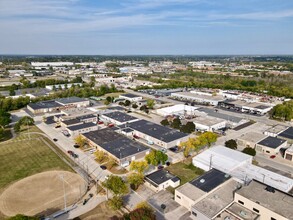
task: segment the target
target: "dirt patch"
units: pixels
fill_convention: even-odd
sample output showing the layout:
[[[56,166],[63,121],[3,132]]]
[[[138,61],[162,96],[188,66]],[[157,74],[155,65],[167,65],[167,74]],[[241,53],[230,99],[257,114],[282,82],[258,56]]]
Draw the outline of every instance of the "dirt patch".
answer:
[[[25,215],[32,216],[42,213],[43,214],[50,214],[64,208],[64,194],[62,176],[64,180],[64,185],[67,203],[67,206],[74,204],[86,191],[86,182],[77,174],[66,171],[48,171],[25,178],[11,185],[4,191],[0,197],[0,211],[7,216],[13,216],[20,213]]]

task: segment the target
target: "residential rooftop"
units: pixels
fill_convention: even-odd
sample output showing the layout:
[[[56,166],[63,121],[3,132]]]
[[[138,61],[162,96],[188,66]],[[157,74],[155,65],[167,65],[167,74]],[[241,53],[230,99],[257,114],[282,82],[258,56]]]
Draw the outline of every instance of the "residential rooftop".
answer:
[[[286,142],[286,140],[275,137],[272,137],[270,136],[257,143],[259,145],[260,145],[271,148],[275,149],[277,148],[285,142]]]
[[[153,185],[157,187],[159,185],[171,179],[175,178],[177,177],[173,175],[167,171],[163,169],[156,171],[146,176],[145,175],[145,179],[149,180]]]
[[[243,196],[248,199],[270,210],[288,219],[293,219],[293,214],[292,210],[293,204],[293,196],[282,192],[278,190],[275,189],[274,192],[270,192],[267,187],[269,187],[266,185],[256,181],[252,181],[248,186],[244,186],[239,190],[236,193]]]
[[[128,124],[129,127],[135,130],[140,132],[164,142],[171,142],[187,136],[189,135],[182,132],[177,131],[177,130],[162,126],[149,121],[143,120],[137,120],[139,121],[132,122]]]
[[[102,115],[109,118],[110,118],[117,121],[121,123],[128,122],[132,121],[137,119],[137,118],[122,112],[118,111],[115,111],[113,112],[108,113]]]

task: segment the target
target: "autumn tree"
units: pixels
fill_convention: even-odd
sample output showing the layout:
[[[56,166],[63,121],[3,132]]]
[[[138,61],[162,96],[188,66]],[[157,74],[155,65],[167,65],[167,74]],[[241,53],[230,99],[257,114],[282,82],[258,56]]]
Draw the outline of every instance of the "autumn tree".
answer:
[[[139,173],[144,173],[144,171],[148,168],[148,164],[147,161],[143,160],[144,161],[132,161],[130,165],[130,169],[131,171],[135,171]]]
[[[146,106],[150,109],[154,109],[153,108],[155,104],[155,101],[152,99],[148,99],[146,104],[148,105]]]
[[[115,196],[112,197],[114,198],[109,199],[108,204],[113,210],[118,210],[122,208],[123,204],[123,200],[121,196],[119,196],[115,195]]]
[[[206,132],[200,135],[200,139],[202,142],[206,142],[206,143],[208,146],[209,147],[214,143],[218,140],[217,139],[218,135],[212,132]]]
[[[121,196],[127,193],[128,192],[128,188],[126,184],[121,177],[113,175],[110,175],[108,179],[103,182],[102,185],[113,193],[113,194],[117,196]]]
[[[105,153],[103,151],[99,150],[94,153],[94,154],[96,158],[99,162],[103,161],[105,157]]]
[[[148,164],[153,164],[151,165],[157,166],[159,164],[165,164],[168,159],[168,156],[164,153],[162,151],[152,150],[149,154],[145,156],[145,160],[146,160]]]
[[[133,190],[136,190],[139,186],[140,185],[144,182],[144,178],[143,174],[139,173],[132,173],[127,176],[127,180]]]
[[[76,136],[74,140],[75,140],[75,143],[81,147],[83,147],[87,144],[87,140],[80,134],[77,136]]]

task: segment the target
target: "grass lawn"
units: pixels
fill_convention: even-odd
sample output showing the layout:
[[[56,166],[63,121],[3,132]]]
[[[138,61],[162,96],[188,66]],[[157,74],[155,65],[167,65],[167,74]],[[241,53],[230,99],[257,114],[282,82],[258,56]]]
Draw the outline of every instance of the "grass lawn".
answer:
[[[53,147],[55,145],[47,139],[37,134],[31,134],[28,140],[28,134],[24,131],[19,134],[16,138],[8,142],[0,144],[0,190],[13,182],[34,174],[45,171],[52,170],[63,170],[72,171],[72,169],[53,152],[46,144],[44,140]],[[37,131],[37,128],[33,127],[29,130]]]
[[[119,211],[114,211],[108,206],[106,201],[97,206],[97,207],[83,215],[80,216],[80,217],[73,219],[76,220],[93,220],[102,219],[100,220],[108,219],[115,215],[119,217],[123,216],[121,215],[123,214]]]
[[[167,170],[171,173],[179,177],[181,181],[181,185],[185,184],[185,183],[190,181],[202,174],[204,173],[204,171],[198,168],[193,166],[190,160],[188,160],[184,162],[175,163],[177,164],[172,164],[168,167],[165,169]]]

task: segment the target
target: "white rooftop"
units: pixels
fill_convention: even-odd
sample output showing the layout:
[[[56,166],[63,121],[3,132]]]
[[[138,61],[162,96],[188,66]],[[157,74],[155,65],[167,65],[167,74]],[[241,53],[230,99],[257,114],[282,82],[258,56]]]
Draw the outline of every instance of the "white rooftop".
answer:
[[[271,186],[284,192],[288,192],[292,189],[293,185],[293,179],[286,177],[276,173],[254,165],[252,165],[252,157],[248,155],[238,151],[227,148],[223,146],[217,146],[209,149],[198,155],[193,158],[193,164],[198,167],[207,171],[211,168],[214,168],[226,173],[227,173],[243,182],[248,182],[253,179],[264,183]]]
[[[198,167],[207,171],[212,167],[221,171],[227,173],[231,172],[236,167],[244,163],[251,163],[252,161],[252,156],[245,154],[235,150],[233,150],[223,146],[214,146],[198,155],[193,158],[193,164]]]

